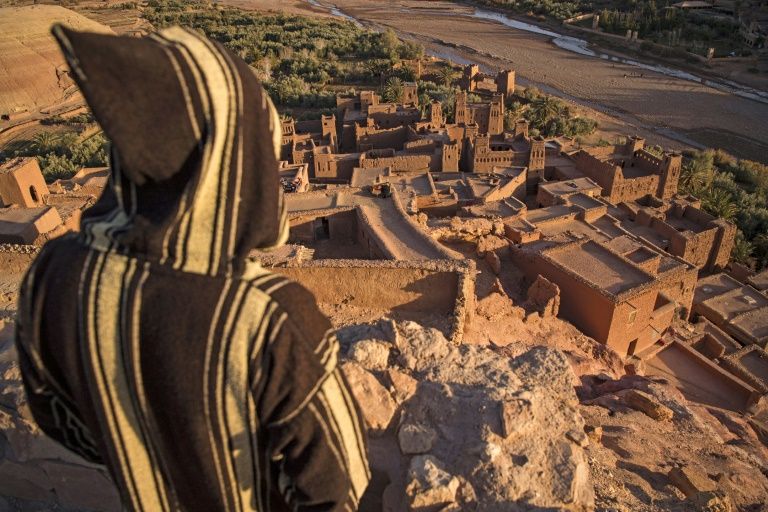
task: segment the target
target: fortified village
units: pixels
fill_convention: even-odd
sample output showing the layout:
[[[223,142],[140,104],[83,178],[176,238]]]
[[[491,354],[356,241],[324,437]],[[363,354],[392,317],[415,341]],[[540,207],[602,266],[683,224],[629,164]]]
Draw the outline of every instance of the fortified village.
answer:
[[[396,398],[376,394],[381,385],[366,370],[344,367],[352,386],[368,390],[359,397],[367,425],[374,432],[386,429],[398,405],[415,393],[406,369],[427,369],[434,351],[457,355],[447,347],[481,343],[503,350],[504,314],[515,315],[522,326],[548,325],[559,317],[596,342],[588,351],[619,369],[613,375],[581,373],[580,401],[614,411],[617,401],[655,420],[670,419],[676,410],[653,395],[653,388],[633,389],[640,374],[669,383],[692,402],[739,415],[755,437],[768,444],[768,353],[768,270],[759,274],[729,262],[736,226],[702,211],[698,198],[677,194],[683,155],[647,147],[643,138],[629,136],[615,144],[586,147],[567,137],[545,138],[530,135],[527,121],[521,118],[505,131],[505,99],[515,92],[515,71],[503,71],[490,77],[471,64],[465,68],[453,107],[455,123],[447,123],[440,102],[420,106],[416,83],[403,83],[401,101],[386,104],[373,90],[337,96],[335,113],[308,122],[283,118],[280,175],[289,210],[291,233],[289,244],[271,253],[253,253],[263,264],[308,286],[336,326],[345,345],[344,325],[371,322],[372,338],[385,338],[389,328],[399,340],[401,370],[387,370]],[[14,158],[0,165],[0,255],[8,272],[22,272],[44,241],[78,227],[80,213],[94,201],[109,179],[107,168],[84,168],[72,178],[46,185],[35,159]],[[502,491],[564,510],[589,510],[594,501],[592,488],[580,489],[589,476],[581,446],[601,438],[601,427],[583,426],[565,433],[578,448],[568,448],[567,460],[568,488],[562,495],[527,496],[518,472],[492,484],[509,486]],[[444,482],[405,481],[401,490],[410,510],[438,510],[429,506],[469,500],[466,488],[427,456],[412,459],[437,471]],[[440,453],[436,431],[423,426],[415,406],[403,414],[397,441],[403,454]],[[689,468],[671,467],[667,478],[689,499],[723,499],[712,479]],[[407,344],[414,321],[430,332],[430,357]],[[353,357],[363,367],[386,370],[388,351],[376,362],[375,344]],[[558,404],[539,428],[557,430],[556,421],[574,406]],[[515,427],[502,407],[503,439],[513,440]],[[529,455],[516,465],[532,473],[539,460]],[[0,319],[11,320],[12,306],[3,303]],[[466,476],[476,490],[486,484]],[[432,371],[441,376],[439,357]],[[552,472],[538,471],[540,478],[550,478]],[[528,345],[549,343],[545,337]],[[478,459],[496,460],[483,452]]]

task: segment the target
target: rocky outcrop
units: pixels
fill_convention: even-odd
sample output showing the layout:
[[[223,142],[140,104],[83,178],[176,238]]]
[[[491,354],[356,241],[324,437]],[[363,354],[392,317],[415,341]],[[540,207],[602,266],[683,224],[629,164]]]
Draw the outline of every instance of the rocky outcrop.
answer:
[[[387,400],[356,384],[363,381],[357,374],[363,370],[385,387],[398,408],[388,427],[371,431],[369,443],[370,459],[374,477],[367,499],[387,511],[424,510],[513,510],[526,507],[565,510],[592,510],[593,491],[583,447],[588,443],[574,390],[574,376],[565,355],[556,350],[538,346],[513,359],[484,347],[452,344],[437,330],[424,328],[412,322],[395,323],[384,319],[375,324],[343,328],[337,334],[350,357],[359,353],[358,344],[368,345],[367,340],[388,341],[392,356],[388,370],[366,369],[355,363],[350,382],[365,416],[368,410],[389,409]]]

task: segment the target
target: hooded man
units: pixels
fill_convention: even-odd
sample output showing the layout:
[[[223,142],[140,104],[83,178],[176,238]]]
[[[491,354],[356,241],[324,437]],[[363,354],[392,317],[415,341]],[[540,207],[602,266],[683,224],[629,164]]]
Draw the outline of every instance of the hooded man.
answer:
[[[37,422],[47,434],[86,459],[106,464],[128,509],[145,511],[354,510],[369,480],[363,434],[354,402],[336,363],[338,344],[312,295],[300,285],[266,271],[247,257],[252,248],[271,248],[286,241],[288,230],[277,170],[281,131],[275,108],[247,65],[220,45],[192,31],[173,27],[144,39],[75,32],[58,25],[52,30],[66,57],[72,74],[112,144],[110,183],[93,207],[82,214],[81,231],[47,242],[22,283],[17,328],[17,346],[29,404]]]

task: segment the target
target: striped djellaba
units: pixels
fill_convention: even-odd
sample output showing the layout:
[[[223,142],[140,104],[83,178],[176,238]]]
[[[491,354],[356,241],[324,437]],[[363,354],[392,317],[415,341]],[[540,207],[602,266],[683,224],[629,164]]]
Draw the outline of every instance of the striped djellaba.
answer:
[[[247,256],[253,248],[269,249],[287,239],[286,212],[276,170],[281,131],[275,108],[247,65],[223,47],[192,31],[175,27],[142,39],[76,32],[57,25],[53,30],[77,83],[112,144],[110,181],[99,200],[82,216],[81,231],[47,242],[22,283],[16,333],[20,363],[32,413],[45,433],[88,460],[107,465],[127,509],[140,511],[355,510],[370,478],[357,407],[337,366],[338,343],[312,295],[298,284],[268,272]]]

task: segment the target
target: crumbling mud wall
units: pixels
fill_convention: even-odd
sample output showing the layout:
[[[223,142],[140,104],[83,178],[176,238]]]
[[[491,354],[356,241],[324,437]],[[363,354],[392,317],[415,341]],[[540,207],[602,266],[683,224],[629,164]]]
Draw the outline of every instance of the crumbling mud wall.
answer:
[[[342,304],[363,308],[415,315],[445,315],[449,320],[450,332],[446,333],[453,342],[460,342],[465,328],[474,310],[475,265],[473,261],[434,260],[428,261],[360,260],[313,260],[271,269],[301,283],[313,293],[319,303],[335,305]]]

